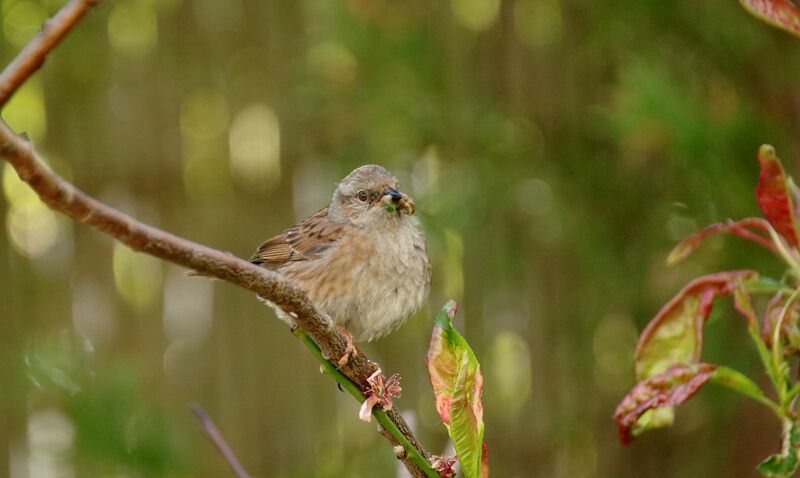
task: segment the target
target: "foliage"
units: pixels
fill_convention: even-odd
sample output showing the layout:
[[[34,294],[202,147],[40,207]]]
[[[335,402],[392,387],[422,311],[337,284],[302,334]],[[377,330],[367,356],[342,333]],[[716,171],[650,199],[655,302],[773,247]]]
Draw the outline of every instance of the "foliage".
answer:
[[[758,468],[765,476],[790,476],[799,468],[800,435],[795,401],[800,389],[800,382],[790,378],[790,359],[798,355],[796,333],[800,319],[800,307],[796,300],[800,294],[800,231],[797,226],[800,191],[786,175],[772,147],[764,144],[759,151],[760,175],[755,194],[766,221],[754,218],[713,225],[679,243],[668,258],[668,263],[676,263],[690,254],[710,233],[733,232],[778,254],[788,268],[782,280],[762,279],[752,270],[722,272],[701,277],[692,281],[657,313],[640,336],[635,355],[637,383],[617,407],[615,418],[620,428],[620,439],[626,443],[646,430],[672,425],[673,408],[689,399],[707,382],[712,381],[722,384],[769,407],[784,424],[782,451],[764,461]],[[744,318],[750,336],[775,390],[777,401],[770,400],[753,380],[730,368],[701,362],[704,326],[717,297],[734,296],[734,307]],[[760,327],[751,302],[751,294],[773,294]]]
[[[426,360],[428,370],[436,401],[436,408],[453,442],[456,453],[466,478],[481,478],[488,477],[488,469],[487,456],[483,439],[484,430],[482,401],[483,379],[478,361],[469,345],[453,326],[452,321],[456,314],[457,306],[454,301],[449,301],[437,315]]]
[[[764,21],[800,37],[800,9],[790,0],[740,0],[740,3],[751,13]]]

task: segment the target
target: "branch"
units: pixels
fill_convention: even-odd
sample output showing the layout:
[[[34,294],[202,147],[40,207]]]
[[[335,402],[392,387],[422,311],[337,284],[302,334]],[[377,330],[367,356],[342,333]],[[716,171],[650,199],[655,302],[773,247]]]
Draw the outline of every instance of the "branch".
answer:
[[[54,17],[44,23],[41,30],[4,70],[0,76],[0,108],[4,105],[18,88],[37,70],[42,66],[48,53],[52,50],[90,9],[101,0],[70,0]]]
[[[222,280],[252,292],[273,302],[293,318],[296,324],[317,346],[323,359],[338,359],[347,352],[346,341],[327,316],[318,310],[299,287],[279,274],[262,268],[224,252],[201,245],[145,224],[87,195],[49,169],[37,158],[29,141],[14,132],[4,121],[0,120],[0,156],[13,167],[21,179],[33,189],[44,203],[80,223],[93,227],[133,249],[191,269],[202,275]],[[47,22],[41,33],[34,38],[0,74],[0,107],[43,62],[46,56],[97,0],[72,0]],[[429,465],[429,456],[399,414],[392,411],[385,414],[392,426],[383,426],[384,435],[393,447],[404,446],[408,452],[397,455],[414,477],[437,476]],[[370,388],[367,378],[374,372],[376,365],[368,360],[361,351],[355,351],[340,371],[362,394]],[[414,461],[411,457],[415,454],[425,458],[422,463]]]
[[[217,428],[214,423],[202,407],[198,403],[193,403],[189,406],[195,414],[201,426],[210,439],[234,473],[239,478],[250,478],[250,476],[240,463]]]

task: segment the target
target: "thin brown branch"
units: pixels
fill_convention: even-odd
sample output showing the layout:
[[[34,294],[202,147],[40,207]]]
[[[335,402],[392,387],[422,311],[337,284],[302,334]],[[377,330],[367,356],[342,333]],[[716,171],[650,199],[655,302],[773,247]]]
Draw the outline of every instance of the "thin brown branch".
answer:
[[[0,108],[5,104],[19,87],[36,71],[42,66],[48,53],[52,50],[91,8],[100,2],[100,0],[71,0],[63,6],[55,16],[44,23],[41,30],[3,71],[0,75]]]
[[[337,359],[343,356],[347,350],[344,338],[325,315],[314,306],[303,291],[286,278],[224,252],[201,245],[145,224],[87,195],[46,167],[36,156],[29,141],[14,132],[4,121],[0,120],[0,156],[12,166],[22,180],[26,182],[49,207],[108,235],[133,249],[194,270],[203,275],[220,279],[257,294],[271,301],[293,317],[297,325],[307,333],[319,347],[325,357]],[[46,22],[42,30],[0,74],[0,107],[43,62],[45,57],[77,22],[99,0],[71,0],[51,19]],[[375,364],[370,361],[360,351],[352,355],[341,371],[360,389],[365,392],[370,388],[367,379],[375,369]],[[427,459],[431,456],[425,451],[400,415],[394,412],[389,414],[391,420],[421,455]],[[407,454],[401,459],[414,477],[424,477],[426,473],[410,460]],[[394,447],[399,442],[390,434],[383,434]]]
[[[239,478],[250,478],[250,476],[241,464],[215,425],[213,421],[202,407],[196,403],[191,403],[190,407],[198,419],[202,428],[234,473]]]

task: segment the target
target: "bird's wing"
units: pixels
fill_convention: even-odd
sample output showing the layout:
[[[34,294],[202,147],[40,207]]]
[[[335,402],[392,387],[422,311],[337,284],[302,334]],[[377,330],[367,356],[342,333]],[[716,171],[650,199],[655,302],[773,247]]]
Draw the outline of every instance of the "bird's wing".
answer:
[[[340,239],[347,224],[332,221],[328,215],[328,207],[316,213],[295,226],[274,237],[267,240],[258,247],[257,252],[249,259],[252,263],[262,265],[272,269],[277,268],[290,261],[298,261],[311,260],[320,256],[324,251],[332,246]]]

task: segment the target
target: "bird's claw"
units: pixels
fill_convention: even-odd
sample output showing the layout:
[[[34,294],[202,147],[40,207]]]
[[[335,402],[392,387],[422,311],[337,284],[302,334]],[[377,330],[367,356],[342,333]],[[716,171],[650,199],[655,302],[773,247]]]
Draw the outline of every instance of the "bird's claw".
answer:
[[[337,325],[337,328],[343,336],[345,340],[345,350],[344,352],[337,362],[337,369],[341,369],[349,363],[350,359],[355,353],[357,349],[356,348],[353,335],[345,328],[341,325]]]

